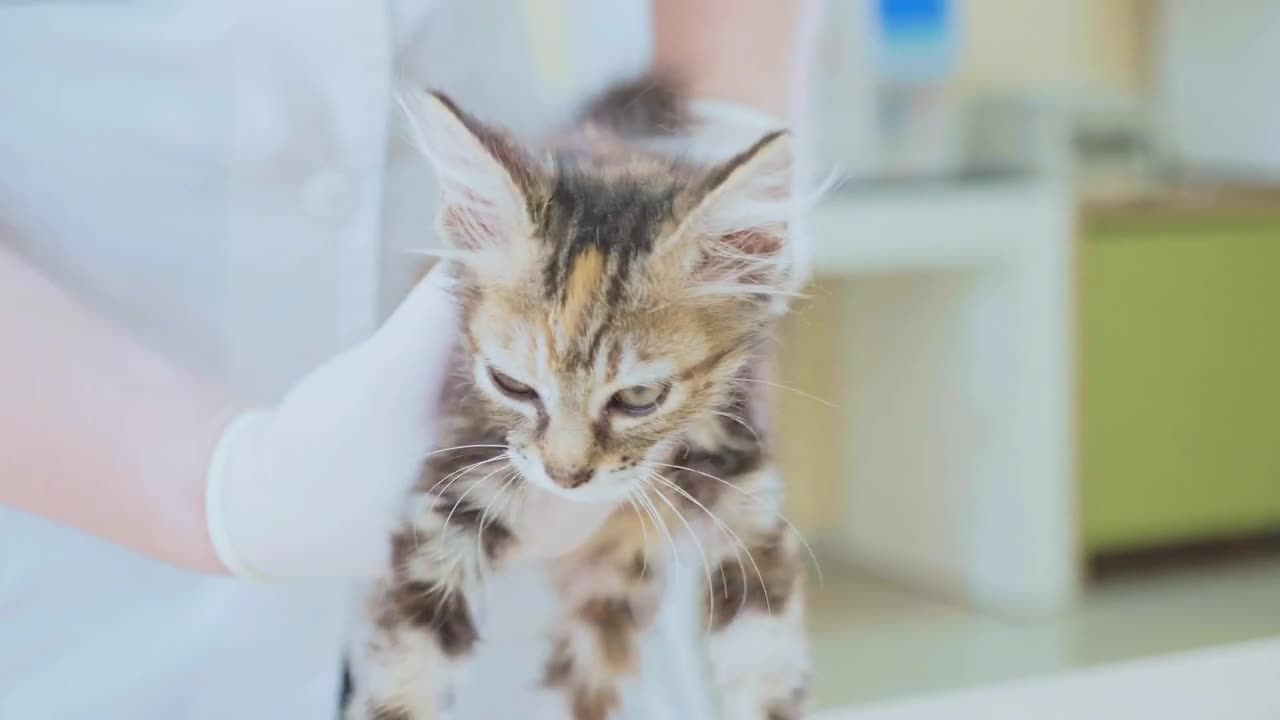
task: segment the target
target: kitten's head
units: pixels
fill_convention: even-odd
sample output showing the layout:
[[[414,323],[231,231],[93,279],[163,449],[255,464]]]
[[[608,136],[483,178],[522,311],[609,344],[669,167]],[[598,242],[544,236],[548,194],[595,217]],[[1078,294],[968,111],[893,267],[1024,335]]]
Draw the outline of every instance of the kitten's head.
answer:
[[[770,133],[735,157],[711,167],[697,167],[618,145],[603,137],[585,144],[587,148],[533,151],[471,117],[441,95],[429,95],[415,114],[420,143],[435,166],[444,191],[438,229],[455,252],[454,270],[463,307],[463,331],[477,388],[494,425],[504,428],[515,466],[531,484],[583,501],[614,501],[624,498],[653,468],[646,463],[668,461],[693,421],[725,404],[790,292],[793,270],[785,223],[792,162],[789,138],[784,132]]]

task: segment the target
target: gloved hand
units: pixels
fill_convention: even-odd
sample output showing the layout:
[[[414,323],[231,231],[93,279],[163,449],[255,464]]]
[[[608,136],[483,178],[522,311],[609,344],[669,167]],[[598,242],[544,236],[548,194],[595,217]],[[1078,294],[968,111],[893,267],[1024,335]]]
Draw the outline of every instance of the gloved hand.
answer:
[[[767,133],[787,128],[787,123],[782,119],[743,104],[717,100],[694,99],[687,103],[692,122],[689,152],[708,159],[725,159],[748,148]]]
[[[258,579],[371,576],[386,568],[390,536],[405,504],[406,494],[434,443],[440,391],[449,370],[456,331],[456,310],[448,290],[449,279],[439,266],[420,282],[378,331],[361,344],[339,354],[301,379],[276,407],[248,410],[229,422],[215,448],[207,476],[206,510],[209,534],[221,562],[236,575]]]

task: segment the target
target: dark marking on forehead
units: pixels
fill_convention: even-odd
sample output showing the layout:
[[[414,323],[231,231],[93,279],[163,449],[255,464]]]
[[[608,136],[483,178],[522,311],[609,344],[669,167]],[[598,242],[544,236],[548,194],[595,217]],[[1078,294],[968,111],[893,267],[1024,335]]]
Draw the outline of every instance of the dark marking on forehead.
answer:
[[[608,322],[600,322],[587,347],[585,361],[589,362],[593,361],[600,349],[605,334],[609,326]],[[611,370],[608,379],[612,381],[615,370]]]
[[[674,218],[676,198],[686,176],[676,165],[654,167],[629,173],[605,172],[594,167],[590,155],[562,152],[556,156],[556,172],[547,201],[539,214],[537,233],[553,250],[544,271],[546,290],[549,298],[563,297],[568,276],[579,256],[593,249],[601,253],[609,272],[608,298],[620,295],[625,279],[637,260],[649,253],[662,230],[670,226]]]
[[[550,314],[558,316],[557,360],[567,367],[590,367],[601,350],[606,332],[637,296],[629,291],[659,239],[674,231],[688,204],[683,198],[702,176],[701,171],[672,160],[641,154],[614,156],[587,147],[555,149],[552,175],[535,223],[535,234],[547,249],[541,273],[543,297],[554,306]]]

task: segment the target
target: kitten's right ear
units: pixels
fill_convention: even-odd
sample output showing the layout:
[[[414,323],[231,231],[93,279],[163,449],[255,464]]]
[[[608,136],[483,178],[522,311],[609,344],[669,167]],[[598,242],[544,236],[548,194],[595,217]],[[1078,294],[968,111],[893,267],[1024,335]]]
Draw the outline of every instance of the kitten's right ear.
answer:
[[[534,162],[520,146],[503,132],[486,126],[462,110],[443,93],[431,92],[411,100],[401,97],[400,102],[408,117],[415,143],[433,164],[442,192],[438,224],[442,235],[452,246],[465,251],[500,249],[520,237],[530,237],[532,230],[529,199],[533,194],[538,175]]]

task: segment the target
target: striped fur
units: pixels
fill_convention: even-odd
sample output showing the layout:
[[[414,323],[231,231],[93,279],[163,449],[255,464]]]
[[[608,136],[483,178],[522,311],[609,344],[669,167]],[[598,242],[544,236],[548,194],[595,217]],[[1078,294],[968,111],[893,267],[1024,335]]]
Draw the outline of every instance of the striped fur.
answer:
[[[452,696],[452,678],[483,639],[471,598],[485,574],[514,562],[544,562],[553,573],[562,605],[560,630],[548,648],[544,685],[563,694],[566,718],[604,720],[618,709],[620,681],[635,672],[635,645],[653,619],[666,575],[665,538],[691,532],[707,570],[707,612],[715,686],[724,717],[758,719],[800,716],[807,673],[801,618],[801,569],[795,539],[779,515],[782,488],[771,469],[754,382],[766,357],[779,293],[788,285],[785,192],[790,153],[785,133],[771,133],[724,163],[705,168],[646,148],[645,136],[678,133],[681,114],[677,93],[643,82],[611,92],[584,112],[582,126],[533,149],[469,115],[442,95],[427,96],[416,110],[419,141],[440,174],[443,191],[440,231],[452,246],[464,335],[441,444],[445,449],[428,462],[393,547],[392,566],[367,599],[368,617],[352,644],[346,718],[436,718]],[[543,528],[523,526],[512,509],[535,494],[599,508],[603,523],[565,549],[530,561],[526,548],[538,546]],[[623,399],[652,398],[638,407]]]

